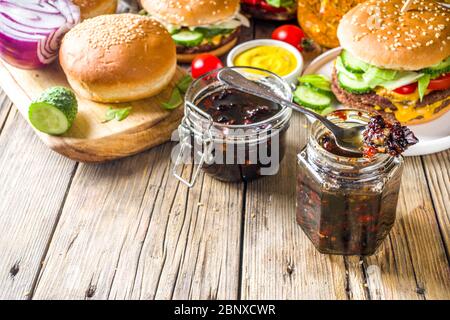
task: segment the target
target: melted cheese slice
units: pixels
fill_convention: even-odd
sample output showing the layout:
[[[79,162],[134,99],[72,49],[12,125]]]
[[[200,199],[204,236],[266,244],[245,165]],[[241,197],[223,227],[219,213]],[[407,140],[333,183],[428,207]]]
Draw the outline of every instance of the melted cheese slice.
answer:
[[[450,100],[450,97],[447,98],[429,105],[418,108],[414,107],[415,106],[396,105],[398,109],[394,113],[397,120],[403,123],[410,121],[419,117],[426,119],[431,118],[435,114],[435,110],[441,106],[445,101]]]
[[[417,89],[414,93],[406,95],[399,94],[392,91],[387,90],[383,88],[379,88],[375,90],[377,94],[384,97],[388,99],[396,106],[397,110],[393,111],[388,108],[383,111],[388,112],[393,112],[398,121],[405,123],[419,117],[425,119],[431,118],[434,114],[436,109],[440,107],[445,101],[450,100],[450,96],[444,99],[436,102],[435,103],[418,108],[415,107],[420,98]],[[424,94],[427,94],[431,91],[428,91]],[[379,110],[382,108],[375,108]]]

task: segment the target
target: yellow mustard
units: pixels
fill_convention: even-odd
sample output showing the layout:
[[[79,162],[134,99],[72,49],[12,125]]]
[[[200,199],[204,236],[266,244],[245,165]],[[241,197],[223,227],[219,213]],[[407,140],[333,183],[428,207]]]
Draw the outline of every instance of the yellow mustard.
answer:
[[[280,76],[285,76],[294,71],[297,66],[297,61],[295,55],[288,50],[284,48],[276,46],[258,46],[245,51],[236,56],[233,62],[235,66],[244,66],[261,68],[272,72]]]

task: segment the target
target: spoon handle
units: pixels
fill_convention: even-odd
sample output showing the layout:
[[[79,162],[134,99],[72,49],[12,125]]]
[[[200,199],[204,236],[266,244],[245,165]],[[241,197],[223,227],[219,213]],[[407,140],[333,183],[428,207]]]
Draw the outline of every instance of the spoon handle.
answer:
[[[302,106],[281,98],[277,96],[275,96],[264,94],[264,96],[260,94],[257,94],[263,98],[272,101],[279,103],[277,104],[285,105],[293,109],[306,115],[308,115],[323,123],[330,131],[336,132],[341,130],[341,128],[333,123],[325,117],[313,111]],[[235,88],[240,90],[242,88]],[[246,92],[249,93],[251,92]]]
[[[263,84],[254,82],[249,80],[240,74],[232,70],[223,69],[219,74],[219,79],[231,87],[242,92],[261,97],[269,101],[275,102],[281,105],[285,105],[297,111],[310,116],[320,121],[331,131],[336,135],[341,132],[341,128],[333,123],[325,117],[322,116],[309,109],[282,98],[272,93],[270,88]]]

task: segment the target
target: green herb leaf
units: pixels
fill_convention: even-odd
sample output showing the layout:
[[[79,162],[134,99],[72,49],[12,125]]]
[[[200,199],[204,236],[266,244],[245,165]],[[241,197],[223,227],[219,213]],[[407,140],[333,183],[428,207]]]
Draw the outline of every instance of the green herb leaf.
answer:
[[[106,110],[105,118],[103,122],[108,122],[114,119],[118,120],[116,121],[121,121],[128,117],[129,113],[130,114],[132,107],[120,108],[115,108],[109,107],[107,111]]]
[[[294,1],[292,0],[266,0],[267,3],[272,6],[278,8],[282,7],[286,8],[294,5]]]
[[[367,71],[363,74],[363,78],[366,83],[372,88],[374,88],[379,85],[387,81],[390,81],[396,78],[397,73],[398,72],[393,70],[381,69],[374,66],[370,66]]]
[[[191,76],[187,75],[180,80],[178,82],[176,85],[180,92],[182,93],[186,93],[186,92],[193,80]]]
[[[409,71],[399,71],[395,79],[388,81],[382,83],[381,86],[389,90],[394,90],[402,86],[410,84],[416,82],[423,74],[418,73]]]
[[[182,104],[183,100],[180,90],[177,86],[173,91],[171,96],[168,102],[163,102],[162,104],[163,108],[167,109],[168,110],[172,110],[178,107]]]
[[[305,84],[310,85],[319,89],[327,91],[331,91],[331,84],[330,80],[326,77],[322,75],[317,75],[311,74],[309,75],[305,75],[299,78],[298,77],[299,82]]]
[[[422,101],[426,91],[429,85],[431,78],[432,77],[428,74],[424,74],[418,81],[418,90],[420,98],[420,101]]]
[[[199,32],[203,34],[205,38],[210,39],[218,35],[224,35],[229,34],[235,30],[233,29],[213,28],[198,27],[194,29],[194,31]]]

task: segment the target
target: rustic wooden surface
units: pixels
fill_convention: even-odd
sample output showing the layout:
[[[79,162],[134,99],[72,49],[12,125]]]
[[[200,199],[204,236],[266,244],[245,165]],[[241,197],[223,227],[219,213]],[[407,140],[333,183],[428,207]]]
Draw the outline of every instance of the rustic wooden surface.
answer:
[[[295,221],[295,155],[305,143],[309,123],[299,115],[294,115],[288,134],[288,150],[279,175],[244,184],[225,184],[201,174],[195,187],[189,191],[172,177],[169,159],[173,144],[168,143],[135,156],[105,164],[86,164],[74,162],[49,150],[37,137],[2,92],[0,101],[0,298],[23,299],[340,299],[450,299],[450,150],[429,156],[406,158],[396,224],[377,255],[365,258],[319,255]],[[258,22],[258,26],[245,30],[241,40],[267,36],[275,25]],[[193,173],[188,166],[182,174],[187,178]]]
[[[92,162],[98,162],[117,159],[132,155],[170,140],[171,134],[178,126],[183,115],[182,108],[171,111],[161,108],[161,101],[168,101],[176,84],[186,73],[182,68],[178,68],[174,77],[169,86],[156,96],[146,99],[132,102],[117,104],[107,104],[97,103],[77,96],[78,104],[78,113],[74,123],[68,132],[61,136],[50,136],[36,131],[40,139],[53,150],[75,161]],[[62,70],[57,62],[46,68],[39,70],[22,70],[15,68],[0,60],[0,86],[24,117],[28,120],[28,107],[33,99],[37,99],[43,90],[53,86],[61,86],[70,87]],[[106,110],[111,107],[132,107],[132,111],[126,121],[104,121]]]

